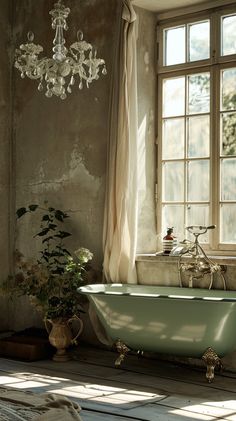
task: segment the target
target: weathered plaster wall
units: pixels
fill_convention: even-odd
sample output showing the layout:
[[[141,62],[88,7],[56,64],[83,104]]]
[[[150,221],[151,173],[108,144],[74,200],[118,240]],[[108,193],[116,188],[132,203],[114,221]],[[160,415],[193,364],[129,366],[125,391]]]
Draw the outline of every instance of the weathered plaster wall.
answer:
[[[102,255],[102,233],[104,202],[109,99],[115,37],[117,0],[88,0],[81,2],[68,0],[64,3],[72,10],[68,20],[69,31],[65,33],[66,44],[69,45],[76,40],[77,30],[82,28],[85,39],[97,47],[99,57],[105,58],[108,74],[92,84],[89,89],[79,90],[78,83],[74,85],[72,94],[64,101],[56,97],[48,99],[37,90],[37,82],[27,79],[21,79],[18,70],[14,71],[15,88],[14,97],[15,147],[16,159],[15,163],[16,179],[16,208],[33,203],[42,205],[46,199],[52,207],[71,211],[71,217],[66,228],[73,234],[67,245],[72,250],[81,246],[89,248],[94,254],[94,266],[101,271]],[[50,56],[54,32],[51,27],[49,12],[53,7],[54,0],[14,0],[14,31],[16,45],[26,42],[27,31],[33,30],[35,37],[34,42],[44,46],[44,55]],[[37,215],[28,215],[17,223],[16,246],[27,256],[32,256],[40,246],[32,237],[39,229]],[[39,318],[25,301],[18,301],[11,315],[11,326],[18,330],[39,322]]]
[[[0,260],[1,264],[0,279],[0,283],[6,280],[10,270],[10,253],[11,245],[9,233],[11,229],[9,215],[9,211],[11,207],[11,193],[9,187],[11,180],[11,156],[12,152],[11,133],[11,121],[12,117],[11,108],[11,37],[11,26],[10,22],[11,2],[8,0],[1,0],[0,24],[1,28],[0,47],[0,84],[1,88],[0,93]],[[0,318],[0,330],[6,329],[8,324],[8,300],[0,296],[1,315]]]
[[[171,286],[176,287],[180,286],[179,257],[175,256],[153,255],[147,255],[137,256],[136,264],[138,276],[138,283],[144,285]],[[236,261],[235,257],[222,257],[224,256],[213,257],[209,256],[215,264],[221,265],[227,290],[235,291],[236,287]],[[210,275],[206,275],[202,278],[196,279],[193,280],[193,287],[208,289],[211,283]],[[224,283],[221,276],[214,276],[213,289],[224,289]],[[183,272],[182,281],[182,287],[189,287],[189,272],[187,277]],[[183,261],[182,257],[181,264]]]
[[[138,157],[139,161],[138,165],[139,183],[138,181],[139,191],[139,208],[138,231],[138,242],[137,253],[148,252],[152,252],[156,250],[156,232],[154,192],[156,175],[155,164],[156,159],[155,136],[156,75],[155,68],[156,70],[156,18],[155,14],[140,8],[136,8],[138,19],[137,61],[138,99]]]

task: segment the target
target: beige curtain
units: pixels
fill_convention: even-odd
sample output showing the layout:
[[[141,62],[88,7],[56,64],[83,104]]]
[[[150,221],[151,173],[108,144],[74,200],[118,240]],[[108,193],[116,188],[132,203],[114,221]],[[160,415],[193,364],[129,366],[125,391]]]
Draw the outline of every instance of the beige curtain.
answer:
[[[110,117],[110,127],[106,193],[103,238],[104,256],[104,275],[107,282],[137,283],[135,259],[137,236],[137,211],[138,207],[137,178],[137,140],[138,136],[137,121],[137,92],[136,47],[136,15],[130,0],[122,0],[121,23],[119,30],[113,77]]]

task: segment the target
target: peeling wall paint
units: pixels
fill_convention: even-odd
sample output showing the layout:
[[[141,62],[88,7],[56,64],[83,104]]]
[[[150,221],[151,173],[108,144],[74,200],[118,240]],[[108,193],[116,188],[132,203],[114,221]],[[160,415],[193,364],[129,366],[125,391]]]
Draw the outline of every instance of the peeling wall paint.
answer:
[[[52,189],[55,191],[59,191],[62,185],[70,184],[74,182],[77,183],[79,179],[83,181],[83,188],[88,190],[92,184],[93,188],[91,194],[96,197],[99,190],[101,186],[101,182],[100,178],[90,174],[86,165],[86,161],[84,156],[80,153],[77,148],[71,152],[71,159],[68,163],[68,168],[63,166],[59,166],[58,171],[58,177],[51,180],[47,178],[47,170],[49,163],[48,161],[43,161],[36,165],[37,181],[29,182],[28,186],[32,188],[32,193],[39,194],[47,191]]]
[[[16,198],[16,208],[34,203],[42,205],[46,199],[50,205],[70,212],[68,230],[73,233],[68,242],[69,249],[73,250],[81,246],[88,247],[94,254],[93,264],[96,270],[101,271],[102,259],[102,235],[105,187],[109,105],[110,89],[115,39],[117,8],[121,5],[115,0],[88,0],[81,2],[65,0],[65,5],[71,9],[68,21],[69,30],[65,34],[67,47],[75,41],[78,29],[82,29],[86,40],[98,48],[98,56],[105,59],[108,72],[106,76],[101,75],[99,80],[92,83],[89,89],[79,90],[77,82],[74,86],[72,92],[64,102],[57,97],[48,99],[37,90],[37,82],[27,78],[21,79],[18,70],[13,70],[13,89],[10,93],[15,97],[12,109],[14,126],[9,121],[0,127],[4,131],[13,130],[15,149],[14,169],[16,180],[15,192]],[[56,0],[12,0],[13,6],[11,17],[14,21],[12,26],[15,43],[14,48],[25,42],[28,31],[33,30],[36,42],[44,47],[43,56],[52,56],[54,32],[51,27],[50,12]],[[16,228],[16,247],[24,253],[26,257],[36,255],[39,245],[32,236],[38,231],[39,218],[28,217],[18,222]],[[39,319],[25,299],[10,307],[9,328],[20,329],[39,323]],[[9,70],[8,57],[1,55],[2,64],[0,75],[0,81],[5,90],[0,99],[0,108],[7,108],[10,88],[7,84]],[[5,51],[6,41],[10,40],[10,34],[8,0],[3,0],[1,7],[2,26],[6,32],[0,48]],[[9,192],[7,157],[4,156],[5,172],[3,176],[4,184],[0,184],[0,195]],[[8,153],[9,140],[3,132],[2,137],[4,153]],[[7,244],[9,234],[1,228],[3,241]],[[9,213],[7,209],[0,209],[0,220]],[[2,254],[6,252],[2,246]],[[2,255],[4,262],[7,257]],[[2,227],[8,226],[3,222]]]

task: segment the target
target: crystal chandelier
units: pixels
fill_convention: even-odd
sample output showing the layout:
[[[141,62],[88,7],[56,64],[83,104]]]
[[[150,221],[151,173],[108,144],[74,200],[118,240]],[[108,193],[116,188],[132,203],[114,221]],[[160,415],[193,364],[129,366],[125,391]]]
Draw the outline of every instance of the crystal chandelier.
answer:
[[[63,99],[67,98],[67,93],[71,93],[75,80],[75,75],[79,75],[79,89],[82,89],[85,82],[88,88],[91,81],[99,79],[100,69],[104,75],[107,73],[104,60],[97,57],[97,52],[92,45],[84,40],[82,31],[77,31],[77,41],[72,44],[69,48],[69,52],[65,45],[65,41],[63,31],[68,29],[66,20],[71,10],[65,7],[59,0],[54,4],[54,8],[50,12],[52,23],[52,27],[55,31],[55,37],[53,41],[53,54],[52,58],[43,57],[39,59],[39,54],[43,51],[43,47],[33,43],[34,35],[31,31],[28,34],[28,43],[20,45],[20,48],[16,50],[15,61],[15,66],[21,73],[22,78],[26,76],[39,81],[38,90],[42,91],[46,88],[45,96],[49,98],[55,95]]]

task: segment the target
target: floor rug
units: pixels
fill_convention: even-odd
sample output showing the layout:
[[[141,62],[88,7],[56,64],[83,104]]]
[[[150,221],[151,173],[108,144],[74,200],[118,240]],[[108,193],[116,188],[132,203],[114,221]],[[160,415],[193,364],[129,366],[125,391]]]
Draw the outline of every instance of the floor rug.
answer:
[[[83,421],[79,413],[81,410],[80,406],[76,403],[65,397],[47,393],[48,394],[35,394],[31,392],[27,392],[4,388],[0,388],[0,420],[3,421]]]

